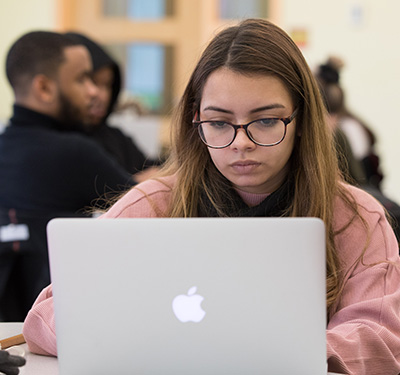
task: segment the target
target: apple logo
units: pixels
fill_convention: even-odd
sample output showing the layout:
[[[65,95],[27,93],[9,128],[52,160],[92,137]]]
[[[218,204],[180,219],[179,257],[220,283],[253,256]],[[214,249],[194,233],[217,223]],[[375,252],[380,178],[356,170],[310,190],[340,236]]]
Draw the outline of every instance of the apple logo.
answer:
[[[204,317],[206,313],[201,307],[201,304],[204,298],[204,297],[198,294],[195,294],[197,290],[197,286],[192,286],[188,291],[187,295],[179,295],[175,297],[172,303],[172,308],[175,315],[178,320],[182,322],[193,322],[197,323],[201,321]]]

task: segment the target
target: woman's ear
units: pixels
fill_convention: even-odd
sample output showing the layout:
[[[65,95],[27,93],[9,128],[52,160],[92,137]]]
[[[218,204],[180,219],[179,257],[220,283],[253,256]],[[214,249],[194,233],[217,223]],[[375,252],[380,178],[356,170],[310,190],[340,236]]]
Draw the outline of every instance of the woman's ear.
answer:
[[[57,87],[57,83],[52,79],[43,74],[38,74],[33,78],[32,85],[32,91],[37,100],[45,104],[51,104],[56,100],[58,92]]]

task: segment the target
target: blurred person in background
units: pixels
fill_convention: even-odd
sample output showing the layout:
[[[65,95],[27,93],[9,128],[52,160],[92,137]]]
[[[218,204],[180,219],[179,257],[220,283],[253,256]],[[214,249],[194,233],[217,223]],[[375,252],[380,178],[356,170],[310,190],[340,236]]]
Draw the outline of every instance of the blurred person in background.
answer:
[[[360,187],[367,191],[379,201],[384,206],[391,217],[390,221],[395,232],[398,241],[400,242],[400,206],[395,202],[382,193],[379,186],[383,176],[380,172],[379,167],[379,159],[373,150],[373,146],[375,142],[375,137],[368,128],[351,115],[345,115],[348,111],[344,109],[344,92],[339,83],[339,72],[333,68],[334,63],[321,65],[316,76],[317,80],[327,111],[327,122],[333,132],[338,156],[339,166],[344,178],[347,182]],[[331,59],[327,61],[334,61],[338,64],[335,59]]]
[[[350,183],[358,186],[365,185],[367,182],[366,175],[361,161],[354,156],[353,150],[346,134],[340,127],[340,113],[342,106],[342,88],[336,83],[328,83],[317,78],[317,80],[327,111],[326,121],[333,133],[339,161],[339,166],[345,180]]]
[[[363,168],[366,180],[369,185],[381,190],[381,183],[383,179],[383,175],[380,166],[380,159],[375,150],[376,136],[368,125],[360,118],[350,111],[346,104],[344,91],[340,83],[340,73],[345,63],[338,57],[332,56],[323,64],[319,65],[316,75],[319,81],[326,85],[332,85],[331,88],[335,86],[335,92],[330,93],[335,103],[335,114],[338,126],[347,138],[351,148],[354,158],[360,162]]]
[[[104,194],[120,193],[135,184],[132,175],[119,166],[102,148],[80,133],[80,126],[90,120],[91,108],[98,92],[91,78],[92,63],[87,48],[80,43],[62,34],[45,31],[33,31],[22,36],[11,46],[6,59],[6,74],[15,96],[12,116],[0,138],[0,233],[0,321],[23,321],[30,307],[43,287],[50,282],[47,248],[46,227],[48,221],[55,217],[84,216],[85,210]]]
[[[86,123],[83,130],[89,137],[100,145],[126,170],[130,173],[135,175],[135,181],[140,182],[152,176],[157,169],[155,166],[161,163],[159,160],[153,160],[147,157],[131,137],[125,134],[115,126],[110,126],[107,121],[109,116],[115,109],[122,86],[121,71],[120,67],[114,59],[97,43],[93,40],[82,34],[68,31],[67,36],[86,46],[91,56],[93,67],[92,78],[98,89],[98,94],[94,100],[94,104],[91,110],[89,122]]]

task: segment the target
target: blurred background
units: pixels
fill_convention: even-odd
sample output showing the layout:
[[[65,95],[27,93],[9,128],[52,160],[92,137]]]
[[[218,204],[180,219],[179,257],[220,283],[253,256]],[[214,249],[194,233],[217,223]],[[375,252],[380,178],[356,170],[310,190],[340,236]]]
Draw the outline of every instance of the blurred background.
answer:
[[[104,46],[123,67],[124,87],[120,112],[115,113],[115,123],[126,133],[133,136],[148,155],[155,156],[168,144],[168,126],[172,109],[179,99],[188,78],[202,50],[215,32],[243,18],[252,17],[266,18],[279,25],[291,35],[301,49],[313,71],[331,56],[339,57],[343,62],[340,81],[346,93],[347,106],[370,126],[377,138],[376,150],[380,157],[383,175],[382,190],[395,201],[400,202],[400,169],[397,164],[400,160],[400,120],[398,114],[400,103],[400,49],[398,19],[400,12],[400,0],[160,0],[19,0],[7,1],[3,0],[0,5],[0,124],[5,125],[11,113],[12,93],[5,76],[4,67],[6,53],[10,46],[21,34],[33,30],[77,31],[86,34]]]

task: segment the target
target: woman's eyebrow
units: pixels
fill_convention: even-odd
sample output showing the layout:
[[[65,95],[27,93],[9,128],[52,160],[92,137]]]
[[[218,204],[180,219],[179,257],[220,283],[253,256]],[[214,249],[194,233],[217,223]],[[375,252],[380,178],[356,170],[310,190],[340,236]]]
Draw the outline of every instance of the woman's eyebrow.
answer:
[[[269,110],[274,109],[280,108],[284,108],[286,107],[282,104],[278,103],[274,103],[269,105],[256,108],[250,111],[250,113],[255,113]]]
[[[268,110],[279,108],[284,108],[286,107],[282,104],[278,103],[273,103],[275,104],[272,104],[260,107],[255,108],[250,111],[251,114]],[[233,114],[234,112],[229,110],[214,106],[208,106],[202,111],[213,111],[225,113],[229,114]]]
[[[233,114],[233,111],[228,110],[221,108],[213,106],[209,106],[203,109],[205,110],[202,111],[213,111],[226,113],[231,114]]]

